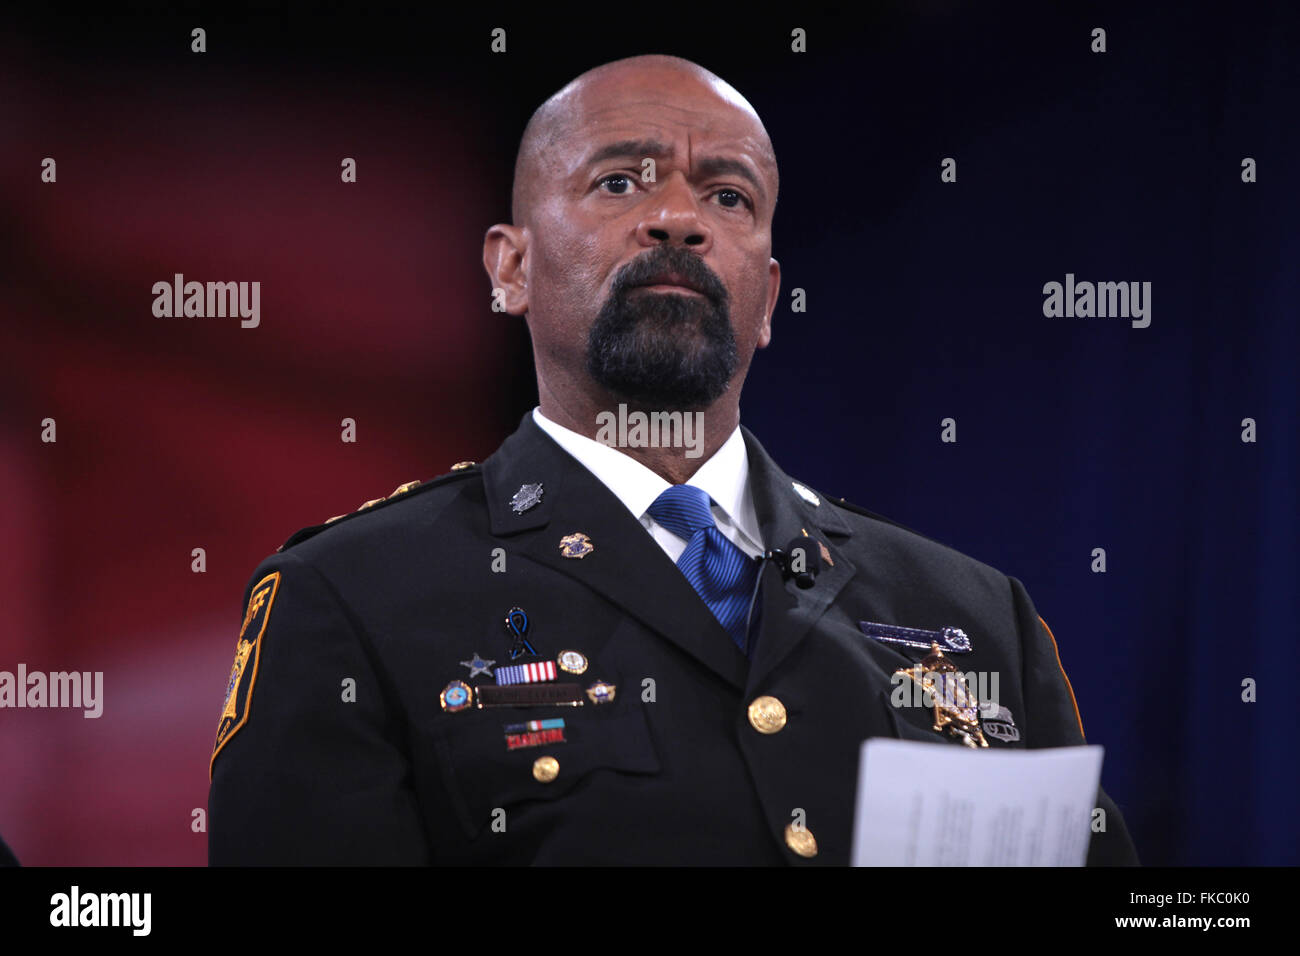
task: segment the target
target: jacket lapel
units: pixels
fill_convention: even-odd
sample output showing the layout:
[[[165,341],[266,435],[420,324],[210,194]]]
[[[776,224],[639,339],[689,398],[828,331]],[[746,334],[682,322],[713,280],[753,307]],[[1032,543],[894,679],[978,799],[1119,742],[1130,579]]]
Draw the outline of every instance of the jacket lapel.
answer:
[[[857,572],[842,546],[853,532],[829,502],[814,504],[795,491],[793,480],[776,465],[753,435],[742,426],[749,456],[751,490],[766,549],[786,549],[793,539],[807,534],[810,548],[825,544],[833,564],[824,564],[811,589],[800,589],[793,580],[784,580],[780,569],[770,561],[763,570],[761,613],[748,682],[749,691],[757,691],[767,677],[803,639]]]
[[[492,531],[508,550],[575,580],[617,605],[739,689],[744,688],[747,661],[683,575],[635,517],[603,483],[541,430],[528,412],[519,428],[482,466]],[[538,504],[518,514],[509,502],[524,484],[542,484],[542,498]],[[560,543],[564,536],[579,532],[591,539],[592,551],[582,558],[564,557]]]

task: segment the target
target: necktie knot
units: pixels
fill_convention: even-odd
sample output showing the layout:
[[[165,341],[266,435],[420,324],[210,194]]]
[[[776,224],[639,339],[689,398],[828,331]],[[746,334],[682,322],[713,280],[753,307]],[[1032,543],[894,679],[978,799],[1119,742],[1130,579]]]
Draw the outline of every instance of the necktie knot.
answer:
[[[671,486],[664,490],[647,510],[654,520],[676,536],[688,541],[700,530],[716,526],[711,509],[711,498],[704,490],[691,485],[683,484]]]

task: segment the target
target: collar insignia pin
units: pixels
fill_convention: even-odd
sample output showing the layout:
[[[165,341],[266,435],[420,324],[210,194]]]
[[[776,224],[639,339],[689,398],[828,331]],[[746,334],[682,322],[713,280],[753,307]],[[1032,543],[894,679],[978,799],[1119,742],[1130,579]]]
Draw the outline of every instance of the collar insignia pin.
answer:
[[[559,545],[563,557],[581,559],[594,551],[594,546],[591,540],[584,532],[574,532],[562,538]]]
[[[794,491],[807,502],[817,508],[820,504],[820,499],[813,491],[806,486],[800,483],[792,481],[791,485]]]
[[[510,500],[511,509],[517,514],[522,514],[539,504],[542,500],[543,494],[543,485],[540,483],[522,484]]]

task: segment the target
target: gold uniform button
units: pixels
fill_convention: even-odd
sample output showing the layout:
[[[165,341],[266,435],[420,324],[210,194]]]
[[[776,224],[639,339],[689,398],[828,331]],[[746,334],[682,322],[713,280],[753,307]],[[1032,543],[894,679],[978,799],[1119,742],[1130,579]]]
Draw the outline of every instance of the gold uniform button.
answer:
[[[779,699],[771,696],[759,696],[748,706],[748,718],[751,725],[759,732],[765,734],[774,734],[783,729],[787,722],[787,713],[785,707]]]
[[[537,759],[533,765],[533,775],[536,780],[542,783],[549,783],[557,778],[559,770],[559,762],[554,757],[546,756]]]
[[[476,465],[475,461],[466,460],[455,463],[451,467],[451,471],[458,471],[467,469]]]
[[[796,854],[805,858],[815,857],[818,853],[818,847],[814,836],[808,828],[802,827],[796,828],[792,822],[785,827],[785,840],[788,847]]]

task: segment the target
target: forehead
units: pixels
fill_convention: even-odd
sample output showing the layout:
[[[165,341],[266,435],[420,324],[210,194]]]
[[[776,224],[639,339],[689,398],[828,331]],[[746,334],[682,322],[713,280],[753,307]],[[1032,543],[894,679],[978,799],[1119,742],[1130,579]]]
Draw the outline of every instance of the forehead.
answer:
[[[711,151],[730,150],[747,154],[765,171],[774,167],[767,135],[751,108],[730,87],[673,71],[655,71],[595,80],[576,89],[567,97],[551,146],[563,155],[565,165],[580,163],[610,141],[629,139],[645,139],[663,142],[672,149],[688,139],[690,150],[707,145]]]

